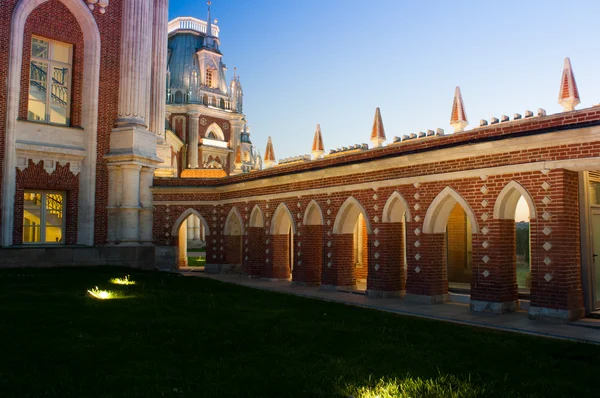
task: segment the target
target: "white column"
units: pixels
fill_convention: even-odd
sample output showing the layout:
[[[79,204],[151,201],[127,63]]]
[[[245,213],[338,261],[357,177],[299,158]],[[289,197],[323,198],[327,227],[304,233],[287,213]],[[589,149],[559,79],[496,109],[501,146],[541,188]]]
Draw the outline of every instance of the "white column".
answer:
[[[188,141],[188,163],[192,169],[196,169],[199,167],[198,162],[198,147],[199,139],[198,134],[199,112],[188,112],[189,121],[188,132],[189,130]]]
[[[150,67],[150,62],[152,51],[152,2],[145,0],[123,0],[122,17],[120,68],[118,115],[116,123],[119,126],[129,126],[134,125],[147,126],[149,115],[149,107],[150,80],[151,76]]]
[[[187,220],[184,220],[178,232],[178,266],[183,267],[188,265],[187,260]]]
[[[107,242],[114,244],[118,242],[119,238],[118,232],[119,228],[118,222],[119,218],[119,209],[122,192],[122,179],[120,166],[116,165],[108,165],[108,194],[107,215],[108,219],[107,236]]]
[[[120,242],[125,243],[139,243],[140,239],[139,227],[140,225],[140,172],[143,166],[136,164],[121,165],[122,175],[122,196],[121,205],[119,213],[120,217],[119,224],[119,228]]]
[[[140,241],[144,244],[153,244],[153,212],[152,197],[153,199],[151,188],[153,184],[154,168],[148,167],[142,167],[140,174],[140,203],[141,207],[140,212],[139,219]]]
[[[193,239],[195,240],[199,240],[200,238],[200,220],[198,217],[194,217],[194,230]]]
[[[189,237],[193,237],[194,221],[195,217],[193,214],[189,216],[186,221],[187,227],[187,234]]]
[[[165,120],[166,114],[165,110],[166,106],[166,80],[167,58],[168,30],[168,0],[154,0],[155,5],[153,17],[153,24],[152,51],[153,49],[151,80],[151,90],[150,101],[151,105],[149,130],[155,133],[159,139],[165,139]]]

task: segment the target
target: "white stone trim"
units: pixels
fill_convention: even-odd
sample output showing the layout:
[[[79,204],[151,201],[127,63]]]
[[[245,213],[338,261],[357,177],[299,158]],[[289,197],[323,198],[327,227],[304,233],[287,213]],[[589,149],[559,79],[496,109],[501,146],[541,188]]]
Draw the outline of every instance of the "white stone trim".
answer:
[[[100,71],[100,34],[93,15],[84,2],[77,0],[61,0],[77,20],[82,31],[84,40],[84,52],[82,104],[82,124],[84,135],[83,145],[86,153],[79,178],[78,219],[77,242],[81,244],[94,245],[94,214],[96,173],[99,77]],[[16,169],[17,163],[15,146],[16,140],[16,130],[21,84],[20,79],[23,56],[24,27],[28,17],[34,9],[49,0],[20,0],[14,10],[12,15],[7,85],[6,137],[2,190],[2,246],[12,246],[14,218],[14,203],[16,188]]]
[[[456,203],[460,204],[469,219],[471,226],[471,232],[474,234],[478,233],[478,227],[477,220],[472,209],[468,203],[460,194],[450,187],[447,186],[438,194],[429,207],[426,214],[423,225],[423,233],[444,233],[449,216]]]
[[[407,202],[404,198],[398,191],[394,191],[390,196],[387,201],[384,207],[383,211],[382,220],[384,223],[395,222],[402,222],[402,216],[405,216],[405,220],[410,223],[411,219],[410,209]],[[401,214],[399,219],[392,214],[392,210],[397,207],[395,205],[396,203],[400,203]]]
[[[280,226],[281,222],[281,218],[285,216],[289,217],[289,221],[291,225],[293,235],[297,233],[296,223],[295,225],[293,216],[288,207],[284,203],[280,203],[276,209],[273,215],[271,222],[270,230],[269,231],[270,235],[283,235],[287,234],[287,230],[285,231],[281,230]]]
[[[199,219],[203,226],[206,236],[210,236],[210,229],[208,224],[202,215],[195,209],[189,208],[182,213],[177,219],[173,225],[171,232],[171,236],[178,236],[179,230],[182,224],[189,216],[193,214]]]
[[[264,217],[262,211],[258,205],[255,205],[251,213],[249,225],[251,227],[255,227],[264,228]]]
[[[311,200],[308,205],[305,211],[303,219],[303,225],[323,225],[324,223],[324,218],[322,210],[318,203],[314,200]],[[310,214],[312,211],[316,211],[318,215],[318,222],[312,222],[311,219]]]
[[[356,219],[361,212],[365,221],[368,235],[372,233],[372,231],[368,214],[362,204],[358,200],[351,196],[341,205],[336,217],[333,228],[333,234],[349,234],[353,233]]]
[[[523,196],[528,206],[530,214],[530,218],[537,218],[537,212],[535,204],[529,192],[519,183],[513,180],[506,185],[499,194],[495,202],[493,213],[494,219],[514,219],[517,205],[521,196]]]
[[[230,235],[229,224],[230,221],[232,217],[237,217],[241,230],[241,234],[239,235],[244,235],[245,231],[243,219],[238,209],[234,206],[230,211],[225,221],[224,231],[223,234],[226,235]]]

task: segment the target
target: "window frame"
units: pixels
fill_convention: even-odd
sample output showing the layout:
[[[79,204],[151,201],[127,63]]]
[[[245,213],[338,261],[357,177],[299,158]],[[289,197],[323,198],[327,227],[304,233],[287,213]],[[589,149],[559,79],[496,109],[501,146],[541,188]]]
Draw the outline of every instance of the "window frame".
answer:
[[[67,196],[69,194],[65,191],[50,190],[30,189],[23,189],[23,213],[21,219],[21,224],[23,229],[21,238],[22,238],[22,245],[46,246],[51,245],[66,245],[66,229],[67,207]],[[40,235],[40,242],[25,242],[23,238],[25,227],[24,220],[25,222],[25,208],[24,204],[25,200],[24,195],[33,193],[34,194],[41,194]],[[59,194],[63,196],[62,219],[60,227],[62,234],[61,242],[45,242],[46,234],[46,194]],[[57,225],[51,225],[55,227]]]
[[[29,118],[29,106],[30,100],[28,94],[27,103],[27,120],[33,122],[61,126],[71,126],[72,83],[73,73],[73,44],[59,41],[36,35],[31,35],[30,54],[28,77],[28,93],[31,85],[31,64],[34,62],[41,62],[47,64],[45,115],[45,120],[35,120]],[[55,66],[62,67],[66,66],[68,71],[66,79],[67,83],[67,88],[66,123],[58,123],[49,121],[51,117],[52,85],[52,73]],[[34,39],[40,40],[48,43],[48,58],[33,57],[33,43]],[[53,59],[54,49],[57,44],[68,48],[68,63],[61,62]]]

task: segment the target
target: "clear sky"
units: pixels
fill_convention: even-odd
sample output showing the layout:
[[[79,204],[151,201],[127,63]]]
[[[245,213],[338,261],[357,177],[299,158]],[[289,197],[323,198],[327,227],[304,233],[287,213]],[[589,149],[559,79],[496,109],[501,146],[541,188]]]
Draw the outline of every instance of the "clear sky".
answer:
[[[326,150],[358,143],[367,143],[376,107],[380,107],[388,141],[403,134],[441,127],[448,133],[452,132],[449,123],[454,87],[460,85],[471,129],[479,125],[479,120],[544,108],[549,114],[561,112],[557,100],[564,57],[570,57],[582,100],[581,108],[600,103],[598,24],[600,1],[517,0],[424,0],[416,1],[394,0],[212,0],[212,17],[219,20],[221,46],[230,79],[236,66],[244,89],[244,110],[251,128],[251,139],[263,154],[268,135],[272,137],[277,159],[309,153],[316,124],[321,123]],[[206,19],[206,2],[201,0],[170,0],[170,17],[189,16]]]

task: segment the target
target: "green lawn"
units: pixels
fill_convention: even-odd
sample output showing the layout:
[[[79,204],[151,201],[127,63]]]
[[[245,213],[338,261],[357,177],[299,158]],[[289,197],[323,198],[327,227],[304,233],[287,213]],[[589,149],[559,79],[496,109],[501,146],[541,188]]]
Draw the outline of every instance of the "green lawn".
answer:
[[[600,347],[500,332],[408,317],[235,286],[198,278],[159,273],[132,272],[113,268],[91,269],[1,270],[0,277],[0,397],[261,397],[366,396],[447,397],[538,397],[597,396],[600,373]],[[99,301],[86,295],[85,290],[97,286],[113,290],[123,298]],[[129,273],[137,285],[116,287],[109,284],[108,279]]]

